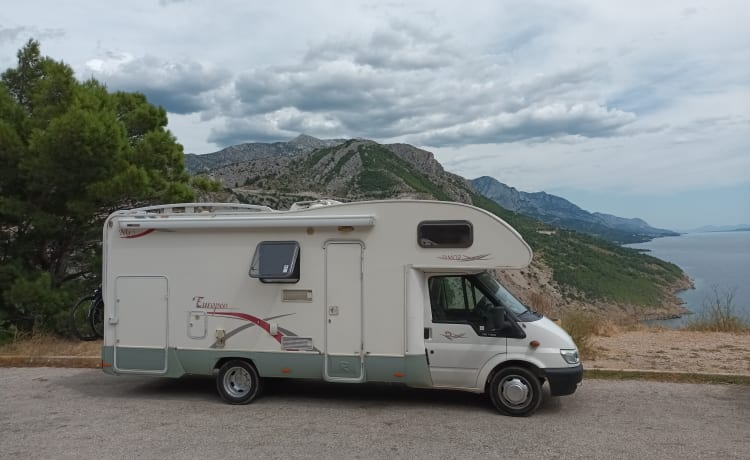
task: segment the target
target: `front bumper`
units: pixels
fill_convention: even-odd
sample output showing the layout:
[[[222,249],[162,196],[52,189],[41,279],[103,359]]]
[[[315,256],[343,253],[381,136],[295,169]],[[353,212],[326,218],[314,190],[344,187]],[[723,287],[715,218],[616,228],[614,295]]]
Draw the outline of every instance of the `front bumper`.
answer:
[[[552,396],[559,396],[568,395],[574,393],[578,385],[582,381],[583,373],[583,367],[581,363],[578,366],[566,368],[549,368],[544,370],[550,387],[550,392]]]

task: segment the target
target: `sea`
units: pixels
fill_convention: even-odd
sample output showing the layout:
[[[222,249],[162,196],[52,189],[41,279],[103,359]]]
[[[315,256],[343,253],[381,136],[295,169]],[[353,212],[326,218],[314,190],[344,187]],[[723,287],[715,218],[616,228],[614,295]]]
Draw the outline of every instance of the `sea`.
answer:
[[[723,295],[728,292],[734,292],[732,305],[735,315],[750,322],[750,231],[729,232],[689,233],[673,237],[658,238],[646,243],[630,244],[625,246],[644,250],[648,250],[648,254],[677,265],[694,281],[695,289],[683,291],[678,294],[692,314],[675,319],[656,321],[651,322],[675,329],[693,320],[705,310],[704,305],[714,298],[714,288]]]

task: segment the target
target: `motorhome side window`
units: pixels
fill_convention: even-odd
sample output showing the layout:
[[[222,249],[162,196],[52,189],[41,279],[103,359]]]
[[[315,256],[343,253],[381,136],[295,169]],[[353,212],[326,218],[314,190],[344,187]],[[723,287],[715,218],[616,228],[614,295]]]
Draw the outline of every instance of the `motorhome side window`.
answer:
[[[253,278],[258,278],[261,282],[268,283],[295,283],[299,281],[300,275],[300,250],[298,242],[294,241],[262,241],[256,247],[255,252],[250,267],[249,276]]]
[[[471,246],[473,242],[473,227],[470,222],[462,220],[444,220],[442,221],[423,221],[418,226],[418,233],[417,237],[419,246],[426,248],[466,248]]]

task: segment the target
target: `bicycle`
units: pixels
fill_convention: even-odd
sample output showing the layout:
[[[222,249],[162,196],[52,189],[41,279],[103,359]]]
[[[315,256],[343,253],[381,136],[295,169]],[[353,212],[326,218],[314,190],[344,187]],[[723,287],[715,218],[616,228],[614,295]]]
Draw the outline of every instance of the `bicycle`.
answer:
[[[99,339],[103,337],[104,310],[104,304],[102,296],[102,288],[100,286],[95,289],[93,293],[78,300],[72,308],[70,316],[70,328],[72,333],[81,340],[86,341],[91,341]]]

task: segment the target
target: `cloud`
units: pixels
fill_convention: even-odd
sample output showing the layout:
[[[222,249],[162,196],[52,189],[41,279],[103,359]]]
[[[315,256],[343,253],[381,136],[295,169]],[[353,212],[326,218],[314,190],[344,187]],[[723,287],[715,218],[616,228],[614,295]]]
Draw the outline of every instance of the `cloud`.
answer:
[[[163,106],[169,112],[180,114],[187,114],[209,109],[212,104],[212,93],[228,82],[229,73],[224,70],[205,66],[198,62],[190,59],[183,59],[179,61],[167,61],[148,55],[137,59],[127,53],[108,51],[100,58],[89,60],[86,65],[96,78],[104,82],[111,88],[117,90],[143,92],[151,102]]]
[[[163,7],[167,7],[173,4],[183,3],[187,3],[191,0],[159,0],[159,5]]]
[[[387,69],[399,71],[438,69],[449,65],[459,57],[459,51],[451,45],[451,37],[446,34],[438,34],[403,20],[391,20],[389,27],[375,30],[368,39],[347,41],[341,38],[329,39],[310,47],[304,59],[307,65],[338,61],[350,62],[356,65],[369,67],[375,69]]]
[[[13,27],[11,28],[0,28],[0,43],[9,42],[15,41],[21,34],[25,34],[30,29],[26,27]]]
[[[425,132],[408,139],[417,145],[438,146],[476,144],[492,144],[507,143],[522,140],[532,140],[537,141],[565,137],[605,137],[617,135],[618,130],[634,121],[636,117],[633,113],[607,108],[590,102],[573,104],[557,103],[528,107],[513,113],[504,113],[448,127]]]
[[[568,136],[600,137],[618,135],[620,129],[635,121],[636,114],[606,105],[590,86],[590,82],[609,78],[605,64],[596,62],[528,75],[514,72],[511,66],[493,56],[473,53],[460,47],[457,40],[448,33],[438,34],[415,24],[400,20],[391,22],[388,28],[375,29],[366,39],[331,39],[311,45],[300,61],[291,64],[253,68],[236,77],[232,91],[217,99],[222,107],[211,114],[242,122],[227,122],[224,128],[212,130],[211,141],[223,145],[237,138],[268,137],[275,133],[287,137],[303,132],[319,136],[366,137],[382,140],[404,140],[428,146],[500,142]]]
[[[17,42],[17,40],[25,37],[30,38],[34,38],[38,40],[51,39],[59,38],[65,35],[65,30],[58,28],[50,28],[40,29],[36,27],[19,26],[17,27],[12,27],[0,28],[0,44]]]
[[[341,128],[338,121],[324,114],[304,114],[295,108],[287,108],[270,113],[243,119],[234,118],[226,120],[223,125],[212,129],[208,140],[219,144],[230,145],[247,142],[271,142],[291,138],[301,133],[317,133],[322,137],[336,137]]]

